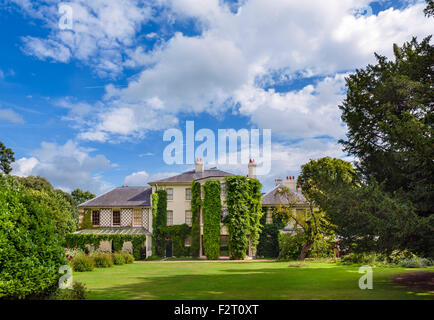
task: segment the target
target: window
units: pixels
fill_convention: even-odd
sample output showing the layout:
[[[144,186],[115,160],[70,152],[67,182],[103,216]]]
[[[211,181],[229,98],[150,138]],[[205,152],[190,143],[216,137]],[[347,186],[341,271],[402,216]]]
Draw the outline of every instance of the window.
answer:
[[[166,189],[167,195],[167,200],[173,200],[173,188],[168,188]]]
[[[173,225],[173,211],[167,211],[167,224],[168,226]]]
[[[99,226],[100,224],[100,211],[98,210],[94,210],[96,211],[92,211],[92,222],[93,226]]]
[[[142,224],[142,214],[141,209],[134,209],[133,225],[136,226],[141,226]]]
[[[228,211],[227,208],[223,208],[221,214],[221,220],[222,222],[227,215],[228,215]]]
[[[113,226],[120,226],[120,211],[113,211]]]
[[[186,235],[184,246],[189,247],[191,246],[191,237],[190,235]]]
[[[185,191],[185,199],[187,200],[191,200],[192,198],[191,192],[191,188],[186,188]]]
[[[221,185],[221,193],[222,195],[226,195],[226,185],[227,184],[223,183]]]
[[[185,211],[185,222],[188,226],[192,226],[192,212],[190,211]]]
[[[273,223],[272,214],[271,212],[267,212],[266,217],[266,224],[271,224]]]

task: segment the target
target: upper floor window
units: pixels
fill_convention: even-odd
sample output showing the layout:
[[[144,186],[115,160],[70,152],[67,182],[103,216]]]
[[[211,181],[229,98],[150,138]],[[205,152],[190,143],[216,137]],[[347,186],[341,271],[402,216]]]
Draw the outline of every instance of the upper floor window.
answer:
[[[93,226],[99,226],[100,224],[100,211],[98,210],[94,210],[96,211],[92,211],[92,222]]]
[[[191,237],[190,235],[186,235],[184,246],[188,247],[191,246]]]
[[[226,184],[225,183],[221,183],[221,193],[222,195],[226,195]]]
[[[192,199],[191,188],[186,188],[185,191],[185,198],[186,200],[190,200]]]
[[[113,211],[113,226],[120,226],[120,211]]]
[[[190,211],[185,211],[185,223],[189,226],[193,225],[192,224],[192,212]]]
[[[141,226],[142,224],[142,214],[141,209],[137,208],[134,209],[133,224],[135,226]]]
[[[173,188],[168,188],[166,189],[167,195],[167,200],[173,200]]]
[[[223,208],[221,214],[221,221],[223,221],[226,216],[227,216],[229,212],[228,212],[227,208]]]
[[[167,225],[168,226],[173,225],[173,211],[169,210],[171,211],[167,211],[167,221],[166,219],[167,223],[166,223]]]

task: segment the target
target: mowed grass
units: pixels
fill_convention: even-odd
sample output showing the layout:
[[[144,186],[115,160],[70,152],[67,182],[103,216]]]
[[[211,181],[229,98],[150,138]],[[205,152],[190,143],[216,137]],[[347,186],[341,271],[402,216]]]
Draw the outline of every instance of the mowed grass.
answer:
[[[301,265],[296,263],[260,261],[250,262],[212,262],[190,261],[175,261],[171,262],[138,262],[128,265],[116,266],[106,269],[98,268],[91,272],[73,273],[74,281],[83,282],[90,291],[88,299],[274,299],[429,299],[434,300],[434,292],[419,291],[398,286],[393,283],[393,277],[398,274],[406,272],[423,271],[434,271],[434,268],[416,269],[411,269],[384,267],[374,268],[373,276],[374,286],[373,290],[360,290],[358,286],[358,279],[363,275],[358,273],[358,266],[346,266],[332,263],[316,262],[306,262]]]

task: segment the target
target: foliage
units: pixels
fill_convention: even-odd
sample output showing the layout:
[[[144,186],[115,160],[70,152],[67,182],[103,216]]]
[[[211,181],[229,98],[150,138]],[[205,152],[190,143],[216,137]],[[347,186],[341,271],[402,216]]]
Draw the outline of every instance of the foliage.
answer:
[[[305,243],[305,237],[303,233],[300,232],[294,235],[289,233],[281,234],[279,238],[279,246],[280,250],[279,255],[279,259],[284,260],[294,260],[298,258],[303,247]]]
[[[94,194],[89,191],[84,191],[78,188],[75,188],[71,193],[71,195],[73,199],[76,206],[94,198],[95,198],[95,194]]]
[[[266,225],[266,214],[263,215],[260,222],[262,229],[257,247],[257,254],[259,257],[276,258],[279,256],[279,237],[281,229],[285,226],[280,216],[273,212],[272,217],[272,223]],[[267,209],[263,207],[263,212],[265,213]]]
[[[152,193],[152,238],[152,254],[155,254],[156,252],[156,245],[157,239],[156,237],[157,233],[155,230],[157,229],[156,225],[156,221],[158,204],[158,194],[156,193]]]
[[[42,203],[46,203],[49,207],[49,211],[58,228],[58,232],[63,236],[76,230],[78,222],[78,212],[71,195],[58,189],[54,189],[46,178],[39,176],[30,176],[26,177],[13,177],[16,179],[30,191],[36,200]]]
[[[75,256],[71,262],[72,267],[74,272],[79,272],[92,271],[95,267],[95,262],[93,258],[83,253],[76,256]]]
[[[62,245],[62,239],[52,218],[48,204],[40,201],[13,177],[9,176],[0,176],[0,297],[19,298],[46,294],[57,282],[60,276],[58,272],[60,266],[66,264],[65,251]]]
[[[80,249],[76,248],[71,249],[67,248],[65,250],[65,255],[66,259],[70,262],[77,256],[81,254],[84,254],[84,251]]]
[[[191,234],[191,228],[186,224],[181,225],[174,225],[168,226],[161,228],[161,232],[163,233],[165,237],[169,237],[172,239],[173,251],[173,255],[176,257],[190,256],[190,248],[185,246],[185,240],[187,236]]]
[[[155,243],[156,255],[161,256],[165,256],[165,239],[164,234],[161,229],[166,226],[167,222],[167,192],[164,190],[157,190],[158,199],[157,206],[155,221],[155,228],[152,230],[155,234]]]
[[[259,238],[261,233],[262,227],[260,222],[263,215],[261,204],[261,200],[262,196],[261,191],[262,184],[256,179],[248,179],[249,189],[248,205],[249,209],[249,240],[250,244],[253,249],[253,254],[255,254],[257,244],[259,243]]]
[[[356,156],[358,160],[357,168],[364,177],[375,179],[381,186],[383,191],[392,194],[399,192],[399,198],[411,201],[418,216],[425,217],[432,215],[434,199],[433,187],[434,183],[434,167],[432,163],[434,156],[433,140],[434,130],[433,102],[434,96],[433,86],[434,72],[434,46],[430,44],[431,36],[419,43],[416,38],[400,47],[394,45],[394,60],[390,61],[384,56],[376,55],[377,63],[357,71],[346,79],[348,89],[346,98],[340,108],[342,112],[342,119],[348,127],[347,140],[340,141],[348,153]],[[425,243],[426,248],[430,243]]]
[[[119,252],[116,252],[112,254],[112,257],[114,265],[121,265],[125,264],[125,259],[123,255]]]
[[[219,259],[220,251],[220,227],[222,207],[221,204],[221,189],[219,181],[215,180],[210,180],[205,182],[204,187],[203,216],[203,243],[205,254],[209,260]]]
[[[89,229],[93,228],[93,224],[91,218],[91,211],[87,209],[84,212],[83,220],[82,220],[80,225],[80,229]]]
[[[375,265],[376,262],[378,258],[378,254],[371,252],[359,252],[361,253],[354,252],[350,252],[341,258],[341,263],[346,264],[370,265]]]
[[[95,248],[99,247],[101,241],[114,241],[118,243],[116,246],[117,249],[122,250],[123,244],[124,242],[131,241],[133,246],[133,254],[135,259],[138,260],[142,259],[142,255],[141,252],[145,242],[146,242],[146,235],[139,235],[117,234],[101,234],[70,234],[66,236],[66,246],[69,248],[78,248],[84,251],[86,250],[86,245],[91,245]],[[119,243],[122,243],[119,247]]]
[[[249,243],[250,232],[252,228],[250,225],[251,220],[249,214],[250,207],[251,203],[250,198],[250,184],[245,176],[231,176],[226,178],[226,203],[229,212],[225,220],[225,224],[227,225],[229,233],[229,244],[231,255],[231,259],[243,259],[245,258]]]
[[[10,164],[15,161],[14,154],[14,153],[11,148],[6,148],[6,147],[0,140],[0,172],[2,172],[7,175],[12,171],[12,166],[11,168]]]
[[[202,202],[201,199],[201,186],[199,182],[193,181],[191,187],[192,198],[191,202],[192,218],[191,243],[190,251],[193,257],[199,257],[200,253],[200,214]]]
[[[432,0],[426,0],[427,4],[427,6],[424,10],[425,15],[428,17],[434,17],[434,1]]]
[[[73,288],[71,289],[57,289],[55,293],[51,298],[57,300],[86,300],[88,295],[88,293],[84,284],[79,282],[74,282],[73,284]]]
[[[426,258],[415,257],[415,258],[404,259],[400,261],[400,265],[405,268],[419,268],[433,266],[434,264],[433,260]]]
[[[129,264],[134,263],[135,260],[133,254],[132,256],[129,252],[125,251],[121,251],[120,253],[124,260],[125,265],[126,264]]]
[[[95,267],[100,268],[105,268],[112,267],[113,265],[113,259],[111,254],[109,253],[104,252],[100,251],[95,251],[90,254],[90,257],[94,260],[95,264]]]

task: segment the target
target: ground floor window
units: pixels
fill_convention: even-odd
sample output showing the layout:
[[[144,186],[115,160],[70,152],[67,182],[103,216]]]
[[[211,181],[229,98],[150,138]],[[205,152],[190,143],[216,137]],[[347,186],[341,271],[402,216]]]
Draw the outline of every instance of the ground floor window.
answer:
[[[99,210],[96,210],[92,211],[92,222],[93,226],[99,226],[100,224],[100,212]]]
[[[221,235],[220,238],[220,256],[229,256],[229,236],[227,235]]]
[[[133,225],[136,226],[141,226],[142,224],[142,214],[141,209],[134,209],[134,214]]]
[[[167,218],[166,216],[167,221],[166,219],[167,226],[173,225],[173,211],[169,211],[171,210],[167,211]]]

